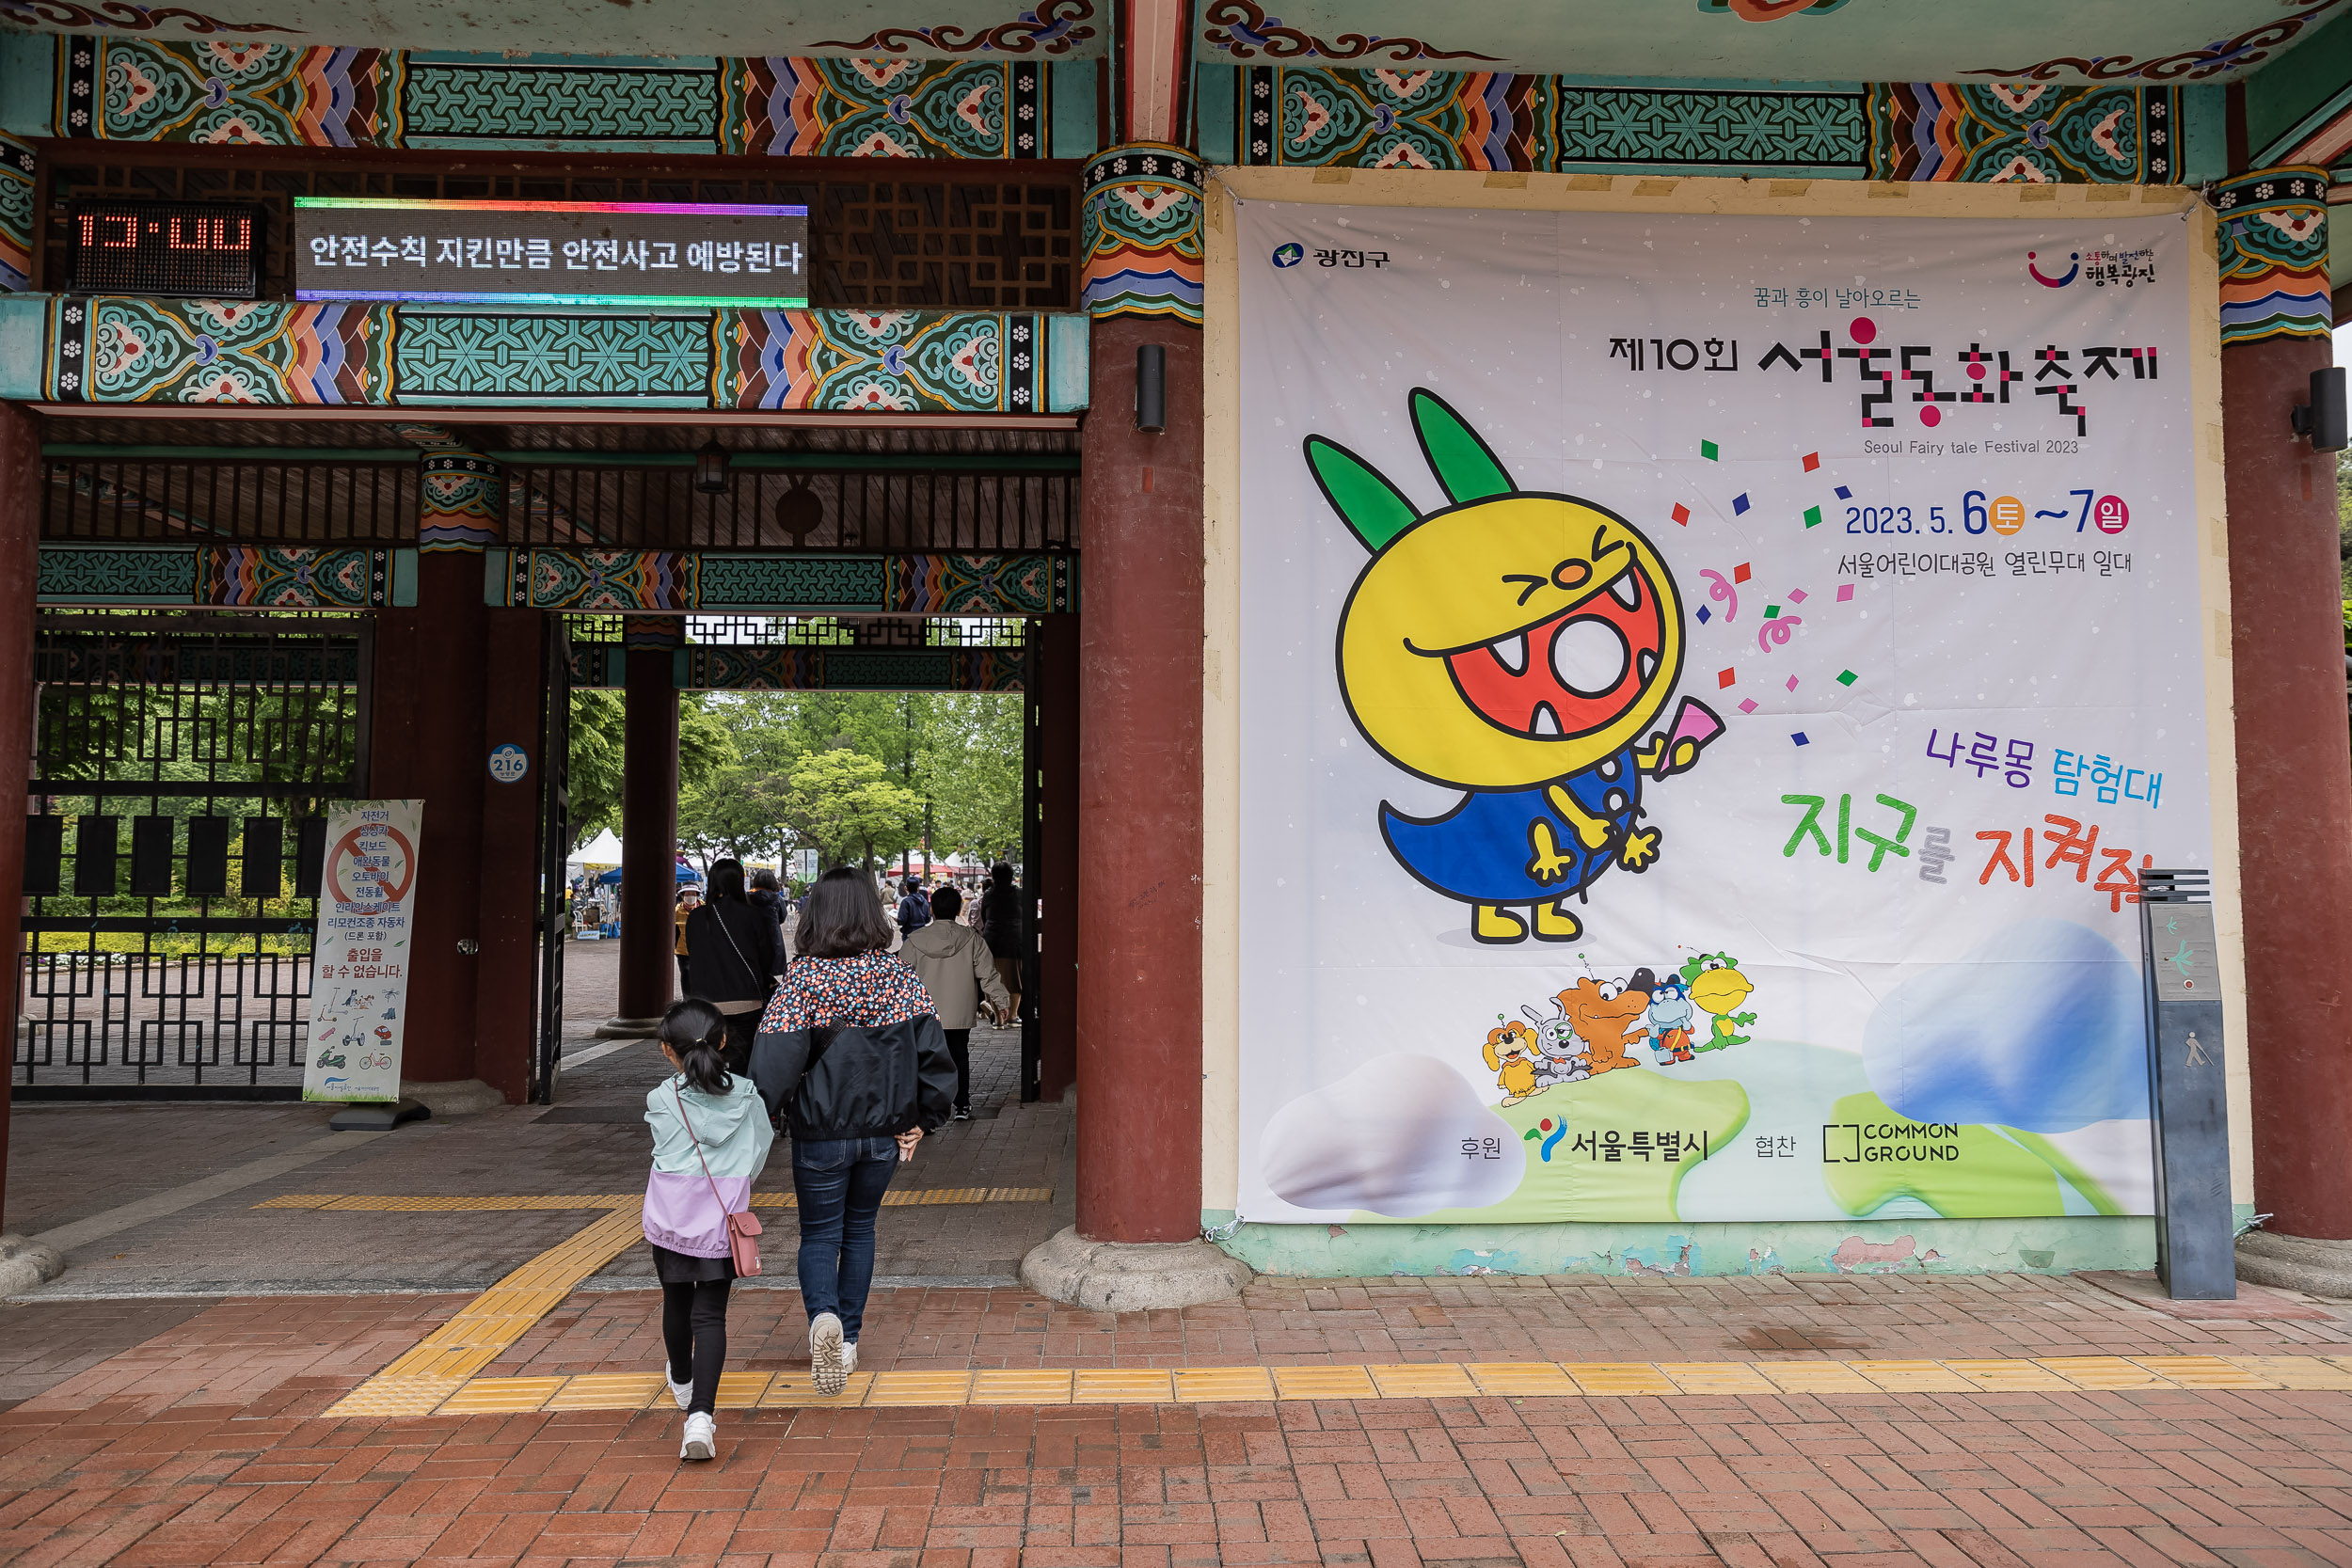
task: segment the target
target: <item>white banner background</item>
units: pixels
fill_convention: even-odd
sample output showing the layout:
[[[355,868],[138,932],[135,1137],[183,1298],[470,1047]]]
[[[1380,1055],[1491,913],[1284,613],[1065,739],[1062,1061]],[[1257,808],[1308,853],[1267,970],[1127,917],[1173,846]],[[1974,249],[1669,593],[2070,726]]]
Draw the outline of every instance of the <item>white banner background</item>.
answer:
[[[2191,453],[2186,230],[2177,217],[2079,223],[1727,218],[1247,204],[1239,205],[1242,351],[1242,1216],[1254,1220],[1720,1220],[2148,1212],[2151,1195],[2136,904],[2119,901],[2119,865],[2206,866],[2211,856]],[[1451,404],[1523,491],[1581,498],[1626,520],[1655,546],[1680,594],[1682,673],[1649,734],[1695,698],[1724,721],[1689,770],[1642,784],[1640,825],[1661,840],[1646,872],[1609,865],[1567,909],[1582,925],[1573,941],[1474,942],[1470,906],[1409,876],[1383,841],[1381,809],[1434,819],[1465,801],[1465,789],[1407,772],[1369,745],[1343,701],[1334,656],[1343,609],[1372,556],[1319,489],[1301,443],[1318,435],[1361,456],[1425,515],[1447,502],[1419,448],[1407,397],[1420,387]],[[1413,590],[1457,629],[1465,603],[1492,602],[1480,639],[1521,625],[1469,507],[1443,546],[1412,557]],[[1594,1032],[1663,1030],[1681,1004],[1662,990],[1629,1004],[1618,987],[1710,966],[1737,972],[1702,984],[1690,1021],[1689,1060],[1630,1038],[1632,1064],[1586,1076]],[[1903,816],[1878,796],[1916,808],[1909,832],[1873,872],[1862,829],[1894,839]],[[1941,882],[1922,879],[1930,829],[1949,836]],[[1821,850],[1787,796],[1819,798]],[[2062,752],[2084,762],[2070,796],[2053,773]],[[1575,542],[1513,569],[1540,578]],[[1575,1012],[1579,1037],[1550,1039],[1541,1025]]]
[[[422,800],[351,801],[329,815],[319,901],[303,1098],[329,1101],[389,1101],[399,1100],[412,919],[419,873]]]

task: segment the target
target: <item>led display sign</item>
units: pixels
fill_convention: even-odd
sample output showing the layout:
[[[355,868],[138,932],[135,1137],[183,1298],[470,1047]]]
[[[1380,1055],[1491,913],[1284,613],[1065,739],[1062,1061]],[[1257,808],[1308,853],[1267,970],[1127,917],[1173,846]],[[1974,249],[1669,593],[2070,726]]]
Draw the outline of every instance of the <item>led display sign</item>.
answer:
[[[67,209],[72,258],[68,292],[78,293],[125,293],[229,299],[255,298],[260,279],[263,211],[245,204],[94,199],[74,202]]]
[[[296,198],[295,286],[302,300],[382,300],[520,305],[805,308],[809,267],[805,206],[439,200],[356,198]]]

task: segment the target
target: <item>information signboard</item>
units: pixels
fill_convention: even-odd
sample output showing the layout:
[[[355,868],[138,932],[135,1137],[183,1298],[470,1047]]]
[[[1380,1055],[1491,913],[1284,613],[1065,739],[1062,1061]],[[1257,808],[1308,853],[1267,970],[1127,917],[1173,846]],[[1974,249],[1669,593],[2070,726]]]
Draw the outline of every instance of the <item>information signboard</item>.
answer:
[[[296,197],[295,285],[301,300],[384,300],[526,305],[804,308],[807,303],[806,207],[800,205],[553,202]]]
[[[398,1101],[423,803],[421,800],[351,801],[330,814],[321,880],[304,1083],[304,1100],[352,1102]]]

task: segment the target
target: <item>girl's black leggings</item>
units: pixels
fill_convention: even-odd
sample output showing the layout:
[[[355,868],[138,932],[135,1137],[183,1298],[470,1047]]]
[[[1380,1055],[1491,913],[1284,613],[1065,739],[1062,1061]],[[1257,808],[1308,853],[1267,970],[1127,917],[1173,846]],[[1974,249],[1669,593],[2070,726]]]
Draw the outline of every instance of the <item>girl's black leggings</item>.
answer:
[[[725,1354],[725,1323],[730,1280],[664,1284],[662,1324],[670,1379],[674,1382],[692,1381],[693,1391],[688,1412],[712,1414]]]

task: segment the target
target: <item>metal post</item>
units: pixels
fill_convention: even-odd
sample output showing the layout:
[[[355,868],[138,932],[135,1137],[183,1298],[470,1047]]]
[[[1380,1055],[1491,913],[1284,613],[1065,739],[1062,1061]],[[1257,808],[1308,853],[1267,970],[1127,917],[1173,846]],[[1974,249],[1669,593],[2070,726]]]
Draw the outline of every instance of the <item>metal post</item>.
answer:
[[[2144,984],[2148,1007],[2158,1275],[2175,1300],[2233,1300],[2236,1294],[2233,1215],[2231,1201],[2222,1003],[2207,871],[2146,869],[2139,874]]]

